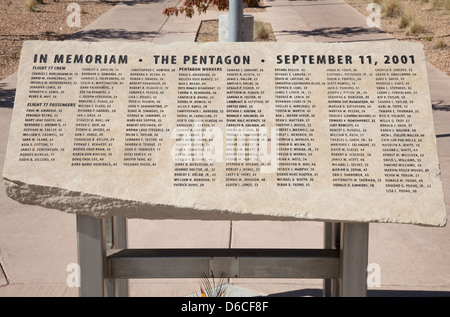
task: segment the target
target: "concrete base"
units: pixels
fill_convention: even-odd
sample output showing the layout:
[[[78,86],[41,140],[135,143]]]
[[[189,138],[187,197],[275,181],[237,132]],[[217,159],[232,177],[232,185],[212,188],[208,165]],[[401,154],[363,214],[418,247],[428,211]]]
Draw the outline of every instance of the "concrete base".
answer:
[[[253,42],[253,35],[254,15],[244,15],[242,23],[242,33],[241,37],[243,42]],[[229,23],[228,14],[224,14],[219,16],[219,42],[228,42],[228,30]]]

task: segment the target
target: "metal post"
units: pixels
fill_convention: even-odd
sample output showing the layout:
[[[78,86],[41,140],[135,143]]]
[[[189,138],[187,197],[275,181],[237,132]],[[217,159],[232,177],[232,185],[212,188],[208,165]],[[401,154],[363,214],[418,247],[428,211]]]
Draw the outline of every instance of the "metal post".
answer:
[[[127,220],[125,217],[117,216],[113,218],[114,236],[113,242],[114,240],[114,249],[126,249],[128,245],[127,240]],[[116,279],[115,291],[115,295],[119,297],[126,297],[129,295],[128,286],[128,279]]]
[[[107,254],[114,248],[114,232],[113,219],[114,218],[110,217],[103,220],[103,223],[105,235],[104,239],[106,255]],[[108,277],[105,281],[106,285],[106,296],[113,297],[115,296],[115,290],[116,280]]]
[[[340,295],[344,297],[367,297],[367,277],[369,224],[367,223],[342,223],[341,238],[340,273]]]
[[[80,280],[79,297],[103,297],[105,293],[105,283],[104,279],[105,275],[105,253],[102,220],[90,216],[76,215],[77,223],[78,261],[80,269]]]
[[[127,240],[126,217],[116,216],[104,220],[105,234],[106,254],[113,249],[127,249]],[[107,289],[107,296],[112,297],[128,297],[128,279],[117,279],[109,277],[109,272],[108,273],[108,277],[106,281]]]
[[[324,223],[324,239],[323,241],[324,249],[331,249],[332,243],[332,223],[326,223],[328,222]],[[331,279],[324,279],[323,284],[323,297],[330,297],[331,295]]]
[[[340,223],[334,223],[324,222],[324,249],[340,250]],[[337,297],[339,294],[339,287],[337,279],[324,279],[323,284],[323,297]]]
[[[228,42],[241,42],[242,32],[243,7],[242,0],[229,0],[229,25]]]

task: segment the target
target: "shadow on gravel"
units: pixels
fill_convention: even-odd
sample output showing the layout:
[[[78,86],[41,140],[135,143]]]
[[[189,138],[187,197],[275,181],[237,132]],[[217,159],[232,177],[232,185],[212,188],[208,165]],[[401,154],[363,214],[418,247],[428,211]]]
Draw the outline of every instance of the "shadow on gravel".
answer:
[[[9,89],[5,88],[6,84],[4,84],[0,83],[0,108],[13,108],[15,96],[16,89]]]
[[[80,40],[92,42],[107,40],[113,40],[115,39],[120,40],[143,41],[148,41],[154,38],[157,34],[157,32],[143,32],[141,31],[137,32],[129,31],[122,29],[96,29],[90,30],[80,31],[72,35],[68,40]]]

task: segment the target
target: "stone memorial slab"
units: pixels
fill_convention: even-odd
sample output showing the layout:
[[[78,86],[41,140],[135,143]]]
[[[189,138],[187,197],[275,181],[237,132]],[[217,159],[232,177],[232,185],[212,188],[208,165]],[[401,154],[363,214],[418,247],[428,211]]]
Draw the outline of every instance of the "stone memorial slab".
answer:
[[[22,52],[17,90],[3,175],[7,196],[25,204],[34,204],[67,212],[103,217],[115,215],[153,219],[254,219],[408,223],[435,226],[446,225],[446,216],[423,47],[416,43],[393,42],[375,43],[178,43],[160,46],[149,43],[113,43],[47,42],[31,41],[25,43]]]

